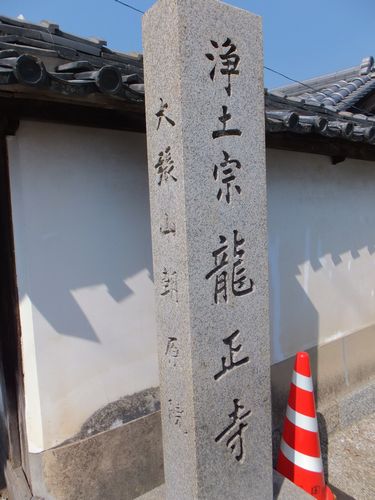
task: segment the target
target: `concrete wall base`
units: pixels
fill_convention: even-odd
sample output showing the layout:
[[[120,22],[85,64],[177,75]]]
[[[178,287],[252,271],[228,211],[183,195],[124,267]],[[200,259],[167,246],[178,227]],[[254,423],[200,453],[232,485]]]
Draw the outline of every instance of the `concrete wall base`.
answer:
[[[85,439],[36,454],[29,454],[32,486],[33,494],[47,500],[90,500],[112,499],[131,500],[156,487],[164,481],[163,467],[160,412],[133,421],[115,429],[100,433]]]

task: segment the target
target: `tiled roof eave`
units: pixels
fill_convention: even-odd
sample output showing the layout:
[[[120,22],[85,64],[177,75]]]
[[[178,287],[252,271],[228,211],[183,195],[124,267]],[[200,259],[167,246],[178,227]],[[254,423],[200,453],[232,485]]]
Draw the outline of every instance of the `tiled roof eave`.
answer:
[[[90,72],[85,72],[72,73],[49,71],[41,59],[31,54],[20,54],[15,50],[11,51],[0,51],[0,86],[3,90],[7,90],[6,86],[17,84],[23,86],[25,90],[33,88],[56,95],[60,94],[64,96],[79,96],[84,97],[95,93],[122,99],[131,103],[143,103],[143,96],[144,92],[143,85],[138,83],[142,79],[138,74],[132,73],[133,80],[129,80],[129,75],[124,75],[116,65],[105,65]]]
[[[314,103],[306,103],[302,98],[289,98],[282,96],[271,94],[266,92],[266,130],[268,133],[277,132],[289,132],[297,134],[315,134],[326,137],[342,139],[348,141],[368,143],[372,145],[375,144],[375,119],[361,114],[355,114],[347,112],[341,112],[323,105],[317,105]],[[290,113],[294,113],[298,119],[292,123],[288,122],[282,118],[290,115]],[[279,117],[275,117],[275,112],[279,113]]]
[[[94,94],[110,96],[116,101],[121,99],[130,103],[143,103],[143,56],[139,54],[127,54],[110,50],[105,41],[95,38],[85,38],[69,34],[61,30],[57,24],[43,21],[39,24],[31,23],[23,20],[10,18],[0,15],[0,86],[6,90],[6,86],[18,84],[30,89],[34,87],[44,93],[49,92],[52,97],[80,96],[84,99]],[[70,69],[66,71],[67,64]]]

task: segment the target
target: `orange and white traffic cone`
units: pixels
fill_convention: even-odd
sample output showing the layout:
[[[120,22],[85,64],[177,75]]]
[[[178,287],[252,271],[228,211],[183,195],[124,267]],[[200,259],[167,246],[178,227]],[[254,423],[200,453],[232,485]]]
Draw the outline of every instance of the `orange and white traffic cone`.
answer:
[[[276,470],[318,500],[332,500],[336,498],[325,483],[320,446],[312,380],[308,352],[299,352],[296,356],[284,426]]]

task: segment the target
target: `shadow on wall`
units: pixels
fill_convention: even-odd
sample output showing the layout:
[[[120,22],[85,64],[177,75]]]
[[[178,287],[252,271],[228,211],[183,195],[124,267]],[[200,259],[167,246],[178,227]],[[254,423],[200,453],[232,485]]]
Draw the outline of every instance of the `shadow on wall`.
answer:
[[[318,376],[318,351],[316,346],[346,332],[359,330],[375,322],[375,305],[373,275],[375,260],[375,198],[373,194],[375,183],[375,171],[372,163],[348,160],[335,166],[331,165],[330,159],[322,156],[267,150],[267,167],[270,283],[270,302],[273,364],[295,355],[298,350],[309,350],[315,387]],[[281,380],[273,380],[273,400],[274,458],[277,454],[293,365],[293,360],[289,361]],[[318,400],[320,388],[316,386],[315,395]],[[344,352],[342,363],[345,369],[346,360]],[[326,438],[323,443],[327,448],[328,444]]]
[[[98,342],[98,336],[75,296],[75,292],[83,288],[94,288],[104,285],[112,298],[117,302],[121,302],[134,292],[124,281],[145,270],[152,276],[152,259],[150,233],[147,169],[145,136],[141,134],[130,134],[72,127],[44,126],[38,125],[37,132],[32,131],[32,123],[21,124],[16,137],[11,139],[11,167],[12,201],[14,215],[20,300],[27,296],[39,312],[58,333]]]

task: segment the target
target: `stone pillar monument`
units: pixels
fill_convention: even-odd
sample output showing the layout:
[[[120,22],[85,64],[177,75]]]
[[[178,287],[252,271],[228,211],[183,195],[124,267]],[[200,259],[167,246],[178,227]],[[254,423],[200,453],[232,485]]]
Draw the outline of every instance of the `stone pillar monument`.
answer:
[[[159,0],[144,16],[143,26],[148,154],[160,372],[166,495],[168,500],[272,499],[269,329],[268,294],[264,110],[261,21],[257,16],[214,0]]]

